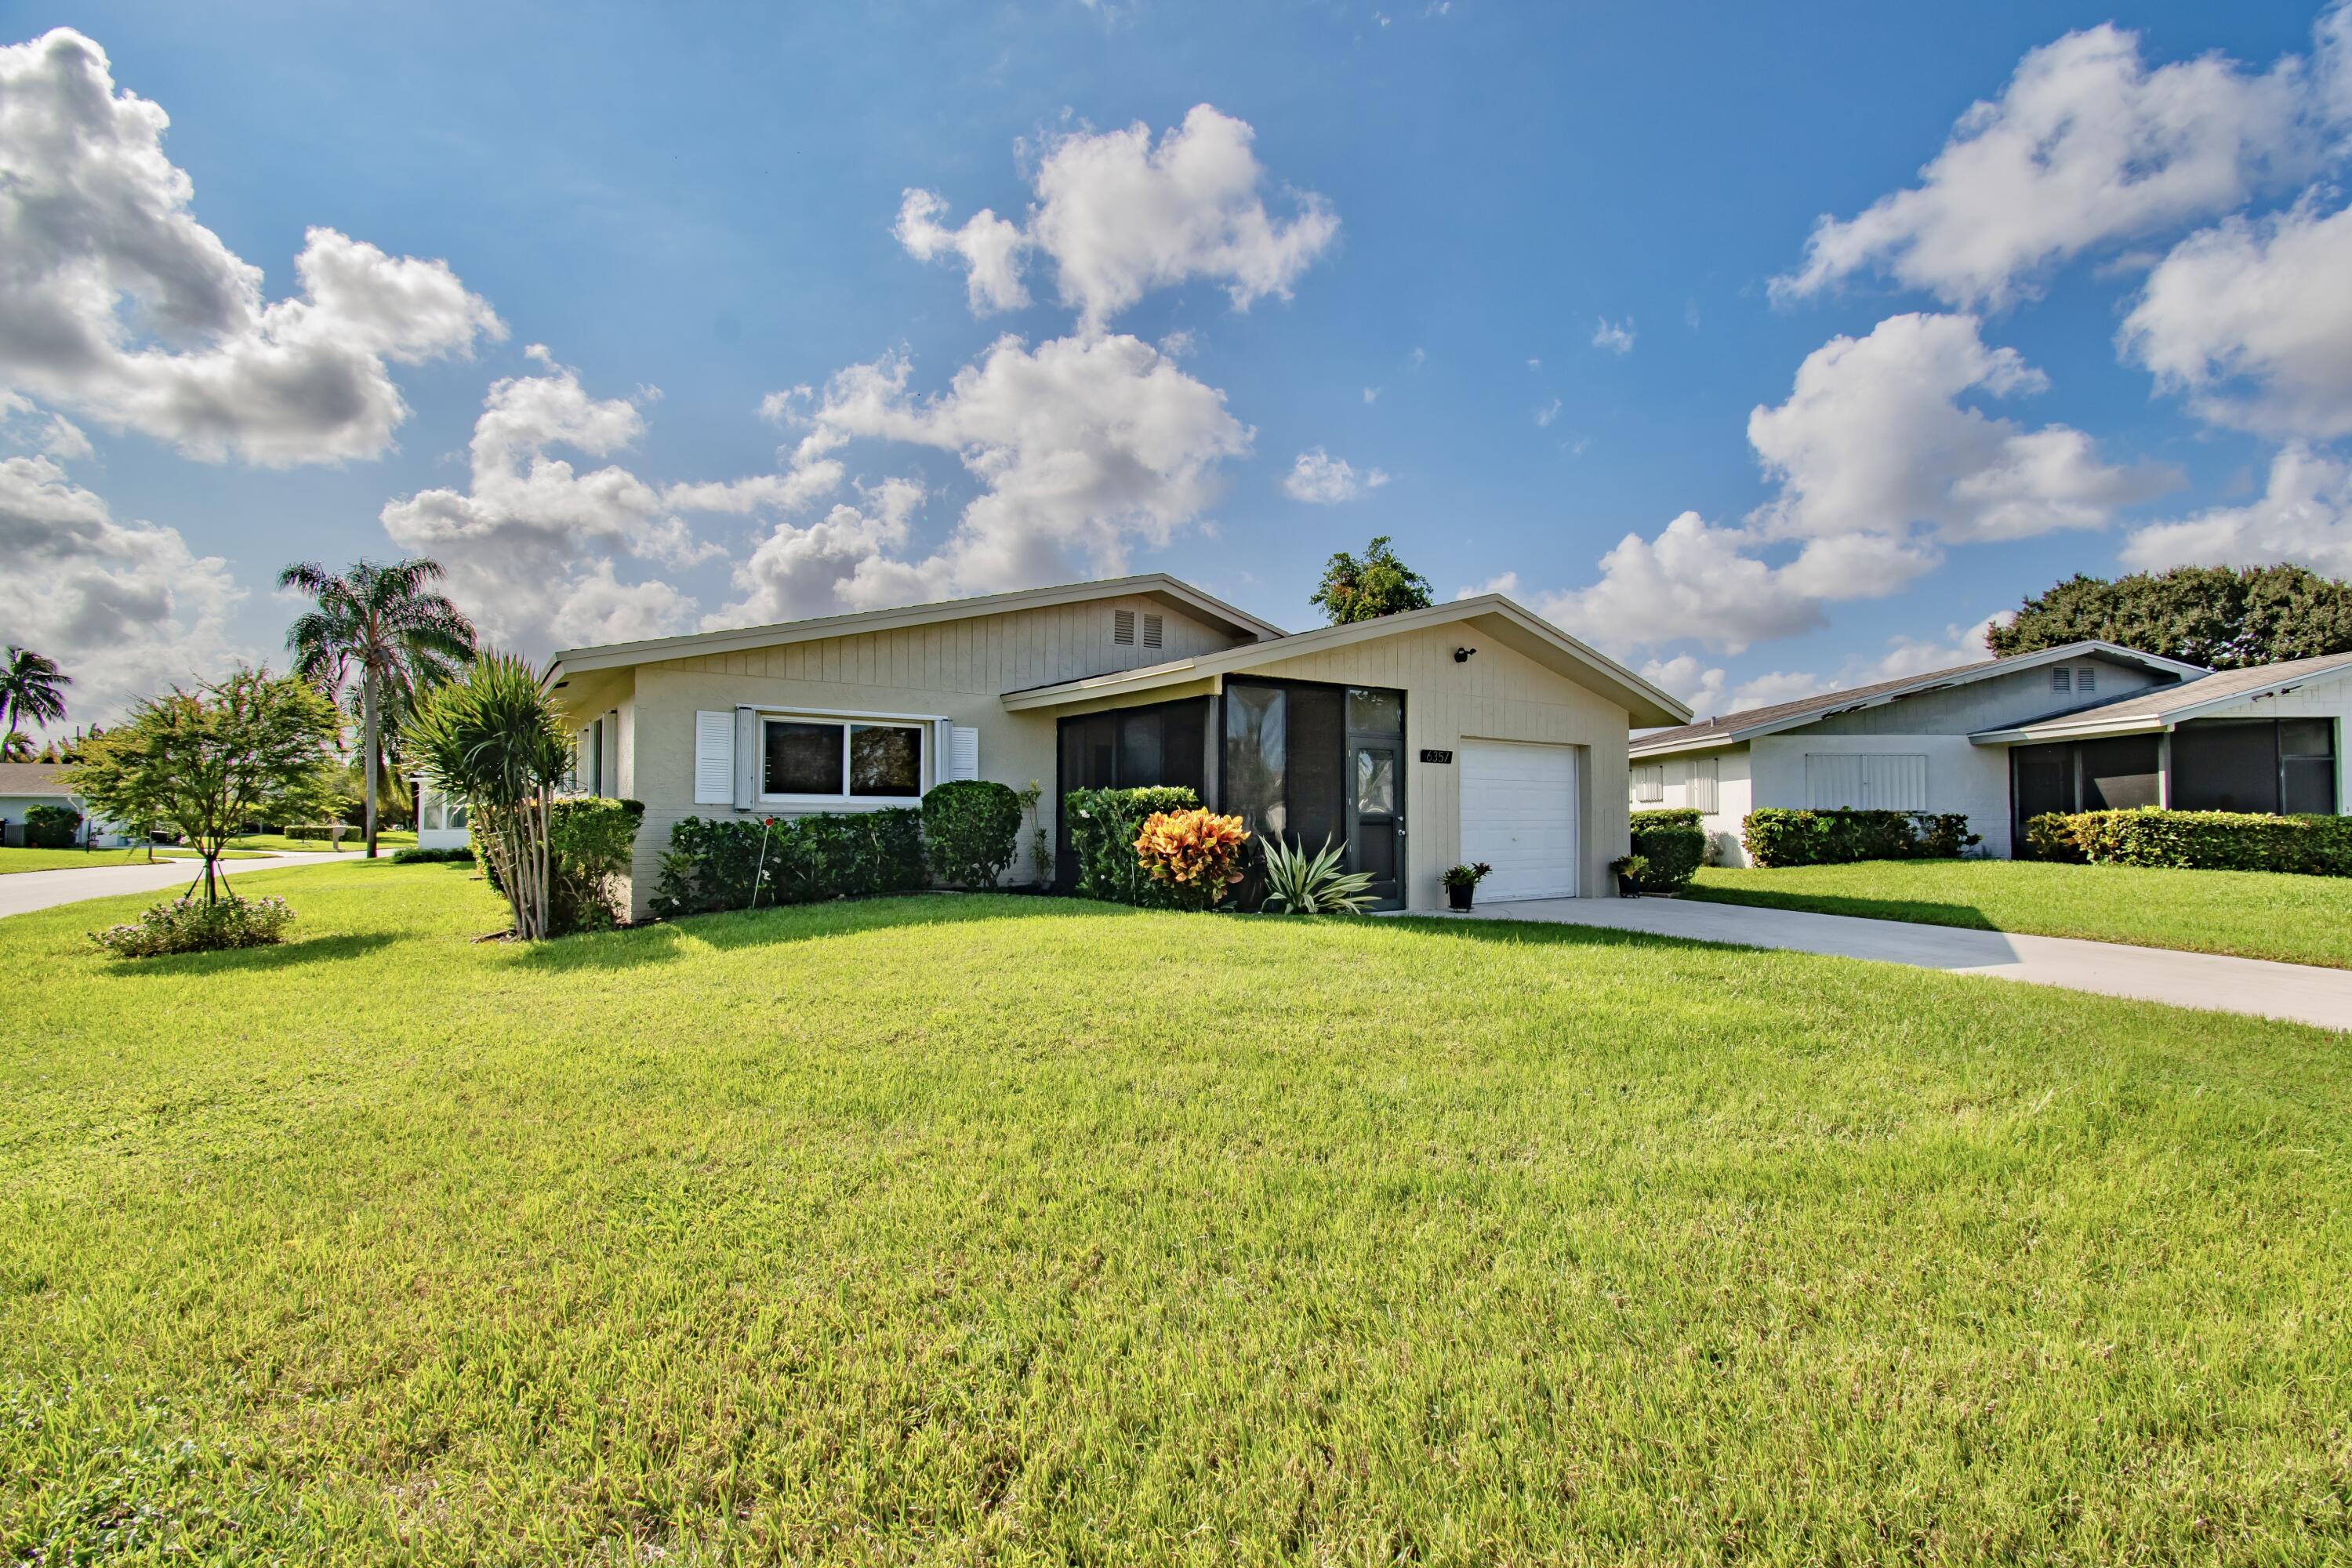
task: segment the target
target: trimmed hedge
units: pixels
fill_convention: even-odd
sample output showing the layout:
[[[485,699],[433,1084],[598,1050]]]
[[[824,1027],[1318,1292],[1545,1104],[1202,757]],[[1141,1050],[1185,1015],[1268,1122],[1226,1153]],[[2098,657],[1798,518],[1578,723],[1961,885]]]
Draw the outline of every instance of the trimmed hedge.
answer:
[[[2037,858],[2197,869],[2231,869],[2352,877],[2352,818],[2324,815],[2299,816],[2171,810],[2147,808],[2037,816],[2027,824],[2028,848]]]
[[[474,863],[476,857],[471,847],[449,847],[429,848],[409,846],[394,851],[389,858],[394,864],[439,863]]]
[[[919,808],[897,807],[857,813],[810,815],[786,818],[710,821],[690,816],[673,826],[651,907],[664,917],[751,908],[755,892],[760,905],[816,902],[838,898],[918,889],[929,882]]]
[[[1709,836],[1696,825],[1696,812],[1664,811],[1634,814],[1631,832],[1631,853],[1646,863],[1636,881],[1639,890],[1646,892],[1675,891],[1687,885],[1705,859]]]
[[[968,889],[992,889],[1013,857],[1024,811],[1019,794],[1001,783],[961,779],[941,784],[923,796],[920,809],[923,837],[931,865],[941,882]]]
[[[1743,822],[1741,841],[1756,866],[1769,868],[1847,863],[1874,859],[1954,858],[1981,837],[1968,832],[1965,815],[1843,809],[1819,811],[1767,807],[1749,813]]]
[[[1067,792],[1063,804],[1079,870],[1076,891],[1081,896],[1148,907],[1167,908],[1176,904],[1173,889],[1147,876],[1136,847],[1144,822],[1155,814],[1198,809],[1198,794],[1185,786],[1152,786],[1129,789],[1083,789]]]
[[[1696,808],[1672,808],[1655,807],[1634,810],[1631,815],[1632,826],[1637,831],[1646,826],[1676,826],[1696,828],[1701,826],[1703,813]]]
[[[68,848],[75,846],[81,819],[80,814],[68,808],[39,805],[29,807],[25,817],[23,841],[26,847]]]

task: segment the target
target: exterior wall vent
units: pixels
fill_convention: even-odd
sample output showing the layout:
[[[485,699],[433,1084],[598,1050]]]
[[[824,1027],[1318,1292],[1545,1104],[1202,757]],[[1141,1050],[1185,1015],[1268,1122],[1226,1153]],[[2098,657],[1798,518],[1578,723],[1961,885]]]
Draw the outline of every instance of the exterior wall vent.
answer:
[[[1136,642],[1136,613],[1130,609],[1117,609],[1114,613],[1113,640],[1116,645],[1131,646]]]
[[[1159,648],[1164,647],[1164,620],[1162,616],[1157,613],[1145,612],[1142,617],[1142,643],[1145,647]]]
[[[2062,666],[2053,668],[2051,674],[2051,689],[2055,693],[2070,693],[2072,689],[2070,668]]]
[[[2095,692],[2096,688],[2096,679],[2095,667],[2086,667],[2080,668],[2076,674],[2075,691],[2085,694]]]

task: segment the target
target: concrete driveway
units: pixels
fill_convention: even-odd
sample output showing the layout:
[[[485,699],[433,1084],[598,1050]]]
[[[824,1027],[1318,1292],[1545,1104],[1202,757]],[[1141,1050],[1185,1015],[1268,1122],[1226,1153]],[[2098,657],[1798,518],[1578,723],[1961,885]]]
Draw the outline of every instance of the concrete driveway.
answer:
[[[1872,960],[2174,1005],[2304,1022],[2336,1030],[2352,1030],[2352,971],[2087,941],[1903,922],[1685,900],[1651,898],[1535,900],[1479,907],[1470,918],[1580,924],[1689,940]]]
[[[16,873],[0,876],[0,918],[86,900],[143,892],[176,891],[188,886],[201,871],[200,861],[162,860],[152,866],[140,863]],[[355,860],[357,854],[279,854],[261,858],[224,860],[222,869],[229,875]]]

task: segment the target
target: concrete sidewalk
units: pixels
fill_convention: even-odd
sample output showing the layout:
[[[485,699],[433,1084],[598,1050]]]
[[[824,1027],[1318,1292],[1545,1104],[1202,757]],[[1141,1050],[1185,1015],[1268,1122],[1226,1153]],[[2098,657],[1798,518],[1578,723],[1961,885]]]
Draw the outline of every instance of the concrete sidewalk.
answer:
[[[1687,900],[1650,898],[1536,900],[1479,907],[1469,918],[1580,924],[1689,940],[1872,960],[2042,984],[2177,1005],[2299,1021],[2335,1030],[2352,1030],[2352,971],[2080,940],[1903,922]]]
[[[175,892],[187,887],[201,873],[201,862],[194,859],[67,868],[0,875],[0,918],[86,900],[144,892]],[[220,868],[228,875],[358,860],[359,854],[276,854],[264,858],[224,860]]]

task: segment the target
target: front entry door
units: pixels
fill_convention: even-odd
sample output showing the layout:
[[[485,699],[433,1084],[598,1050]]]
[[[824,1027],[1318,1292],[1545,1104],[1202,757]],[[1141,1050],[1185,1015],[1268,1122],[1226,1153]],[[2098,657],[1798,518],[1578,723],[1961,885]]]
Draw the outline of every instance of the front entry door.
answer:
[[[1348,862],[1351,869],[1371,873],[1373,879],[1369,890],[1381,908],[1402,908],[1404,848],[1403,768],[1401,745],[1392,740],[1351,742],[1349,772]]]

